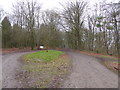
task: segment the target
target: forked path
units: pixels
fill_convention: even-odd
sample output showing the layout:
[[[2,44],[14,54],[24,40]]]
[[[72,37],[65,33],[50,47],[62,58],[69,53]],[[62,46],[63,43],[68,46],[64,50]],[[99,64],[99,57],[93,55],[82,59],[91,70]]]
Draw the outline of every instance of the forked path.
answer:
[[[73,65],[71,74],[67,77],[62,87],[65,88],[117,88],[118,86],[118,76],[99,63],[96,58],[82,54],[74,52],[67,52],[70,57],[71,57]],[[25,54],[29,52],[24,52],[22,53],[16,53],[5,55],[2,56],[2,77],[3,75],[2,82],[2,87],[5,88],[20,88],[22,87],[20,83],[21,82],[18,82],[16,77],[17,73],[21,71],[22,64],[20,59],[19,61],[20,56],[24,55]]]
[[[66,79],[62,87],[63,88],[118,88],[118,76],[114,73],[106,68],[106,67],[99,63],[97,59],[91,56],[89,56],[82,54],[74,52],[67,52],[70,57],[71,57],[73,64],[71,73]]]

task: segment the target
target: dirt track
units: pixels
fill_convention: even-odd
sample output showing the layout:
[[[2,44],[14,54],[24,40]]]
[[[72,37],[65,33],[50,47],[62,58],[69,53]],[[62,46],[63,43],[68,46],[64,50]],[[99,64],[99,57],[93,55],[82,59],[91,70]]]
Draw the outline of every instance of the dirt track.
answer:
[[[66,80],[62,87],[63,88],[118,88],[118,76],[114,73],[109,70],[104,66],[99,63],[97,59],[91,56],[89,56],[82,54],[74,52],[67,52],[68,54],[71,58],[73,63],[73,67],[71,73]]]
[[[74,52],[67,52],[70,57],[71,57],[73,64],[72,72],[71,73],[66,79],[62,87],[63,88],[117,88],[118,86],[118,76],[99,63],[96,58],[82,54]],[[22,64],[20,60],[19,61],[20,56],[21,56],[28,52],[25,52],[21,53],[16,53],[4,55],[2,57],[2,61],[3,75],[2,73],[3,78],[2,82],[3,86],[1,87],[6,88],[20,88],[23,86],[20,86],[20,82],[17,81],[16,76],[21,70],[21,68]]]
[[[5,55],[2,56],[2,88],[19,88],[23,87],[19,85],[22,85],[20,83],[22,82],[18,82],[16,78],[18,73],[21,72],[21,68],[22,64],[19,58],[21,58],[19,57],[29,52],[24,52],[22,53],[13,53]]]

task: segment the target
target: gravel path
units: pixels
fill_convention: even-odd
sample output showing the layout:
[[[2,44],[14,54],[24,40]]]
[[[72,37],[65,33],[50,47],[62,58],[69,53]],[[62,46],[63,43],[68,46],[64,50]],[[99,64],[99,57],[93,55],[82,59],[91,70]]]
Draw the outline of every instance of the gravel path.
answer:
[[[73,67],[71,73],[66,80],[63,85],[62,88],[118,88],[118,76],[116,74],[109,70],[104,66],[99,63],[97,59],[91,56],[89,56],[82,54],[74,52],[67,52],[68,54],[71,58],[73,63]]]
[[[2,55],[2,88],[21,88],[20,84],[18,83],[21,83],[17,81],[17,77],[16,79],[18,73],[20,73],[22,64],[20,60],[19,61],[20,56],[24,55],[25,54],[29,52],[18,52],[20,53],[15,53],[4,55]]]
[[[66,79],[62,87],[63,88],[117,88],[118,86],[118,76],[99,63],[96,58],[82,54],[74,52],[67,52],[70,57],[71,57],[73,64],[72,72],[71,73]],[[22,86],[21,87],[18,81],[17,82],[16,76],[21,70],[22,63],[21,62],[19,59],[20,57],[21,56],[29,52],[22,52],[20,53],[16,53],[4,55],[2,55],[2,84],[2,88],[21,88]]]

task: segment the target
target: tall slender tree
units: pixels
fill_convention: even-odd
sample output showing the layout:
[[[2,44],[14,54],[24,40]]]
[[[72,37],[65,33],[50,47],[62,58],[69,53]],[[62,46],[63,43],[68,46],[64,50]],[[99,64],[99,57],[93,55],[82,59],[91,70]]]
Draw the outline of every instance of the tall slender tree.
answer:
[[[2,22],[2,46],[5,48],[12,47],[11,42],[11,31],[12,27],[11,29],[11,24],[8,18],[6,17],[5,17]]]

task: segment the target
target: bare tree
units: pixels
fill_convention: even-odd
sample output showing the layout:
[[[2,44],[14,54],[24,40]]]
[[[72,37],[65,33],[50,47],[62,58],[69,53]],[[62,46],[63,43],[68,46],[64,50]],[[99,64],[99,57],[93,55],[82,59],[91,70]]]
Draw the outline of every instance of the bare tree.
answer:
[[[24,27],[27,29],[29,34],[27,35],[29,35],[29,39],[28,42],[30,43],[31,49],[33,49],[35,44],[34,33],[35,35],[34,30],[36,23],[36,19],[39,25],[40,22],[37,20],[39,20],[38,17],[39,19],[39,14],[41,7],[39,3],[35,1],[30,1],[32,2],[26,1],[27,2],[23,1],[21,2],[17,2],[17,3],[14,7],[14,15],[17,19],[16,23],[20,25],[22,30],[23,26]]]
[[[106,13],[106,14],[109,18],[109,22],[108,20],[109,24],[112,24],[114,26],[112,28],[114,32],[114,34],[115,46],[119,56],[120,54],[120,35],[119,37],[120,31],[120,20],[119,22],[120,16],[120,2],[116,3],[112,3],[105,5],[104,11],[105,9]],[[110,28],[111,30],[111,27],[107,27]],[[108,10],[108,8],[109,8],[109,9]]]
[[[1,21],[1,20],[4,14],[4,11],[1,7],[0,10],[0,23]]]
[[[67,7],[64,7],[63,15],[64,21],[65,19],[66,24],[69,28],[69,34],[72,34],[70,36],[72,35],[73,36],[68,38],[73,38],[70,40],[70,44],[75,44],[73,45],[72,45],[74,49],[82,49],[82,29],[83,23],[84,21],[83,16],[87,3],[82,1],[83,2],[79,1],[75,1],[77,2],[68,2],[66,6]]]
[[[44,36],[46,37],[46,39],[44,43],[44,45],[45,43],[47,47],[50,46],[48,47],[53,47],[53,48],[61,46],[60,45],[61,40],[60,33],[60,26],[59,28],[60,17],[59,13],[56,11],[50,10],[46,10],[48,11],[43,12],[42,17],[43,23],[42,27],[43,25],[45,29],[46,28],[44,32],[48,35]]]

